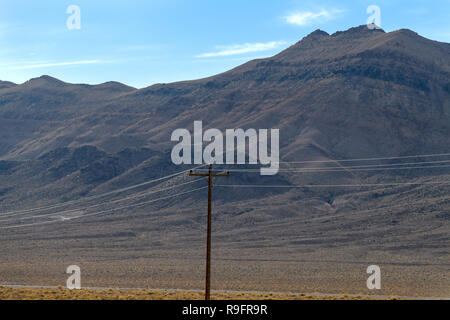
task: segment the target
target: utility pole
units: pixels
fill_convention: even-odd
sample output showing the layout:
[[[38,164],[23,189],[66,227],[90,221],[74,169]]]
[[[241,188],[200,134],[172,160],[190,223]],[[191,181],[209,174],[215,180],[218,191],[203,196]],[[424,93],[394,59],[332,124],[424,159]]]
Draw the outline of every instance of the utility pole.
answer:
[[[206,265],[206,269],[205,292],[205,300],[210,300],[210,291],[211,269],[211,230],[212,212],[211,214],[212,208],[212,178],[217,177],[228,177],[230,176],[228,172],[225,174],[212,174],[212,164],[209,167],[208,173],[204,174],[195,173],[191,170],[189,176],[197,176],[208,177],[208,205],[207,228],[207,234]]]

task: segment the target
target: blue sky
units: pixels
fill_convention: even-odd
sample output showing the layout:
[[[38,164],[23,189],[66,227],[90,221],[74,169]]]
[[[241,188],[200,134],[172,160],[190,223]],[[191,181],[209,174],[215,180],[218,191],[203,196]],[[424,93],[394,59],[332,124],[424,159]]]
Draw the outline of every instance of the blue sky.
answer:
[[[153,84],[195,79],[217,74],[255,58],[271,56],[293,44],[309,33],[319,28],[330,33],[366,23],[369,15],[366,11],[369,5],[377,5],[381,11],[381,27],[388,32],[406,27],[434,40],[450,42],[450,0],[352,0],[330,1],[236,0],[129,0],[125,1],[107,0],[0,0],[0,79],[21,83],[31,78],[47,74],[68,82],[96,84],[112,80],[140,88]],[[77,5],[81,10],[80,29],[69,30],[66,23],[71,14],[65,12],[70,5]]]

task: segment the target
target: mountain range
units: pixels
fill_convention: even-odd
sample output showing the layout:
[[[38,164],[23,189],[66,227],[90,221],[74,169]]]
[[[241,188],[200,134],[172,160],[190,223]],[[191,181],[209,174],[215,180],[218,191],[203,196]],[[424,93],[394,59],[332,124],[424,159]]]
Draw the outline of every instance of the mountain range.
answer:
[[[47,76],[32,79],[22,84],[0,81],[0,209],[4,212],[51,205],[81,199],[131,186],[191,168],[171,164],[171,132],[178,128],[192,129],[195,120],[202,120],[205,128],[280,128],[281,172],[275,177],[262,177],[252,172],[232,172],[232,177],[219,183],[234,185],[329,185],[322,188],[250,188],[246,189],[217,187],[214,192],[218,250],[238,250],[270,259],[285,259],[302,255],[323,260],[324,255],[341,255],[347,259],[394,261],[401,263],[427,263],[431,257],[443,265],[449,265],[449,186],[449,168],[444,164],[450,157],[450,44],[429,40],[407,29],[390,32],[361,26],[332,34],[317,30],[275,56],[250,61],[224,73],[198,80],[153,85],[140,90],[117,82],[109,82],[98,85],[72,84]],[[20,252],[56,257],[52,240],[59,239],[66,243],[55,251],[79,252],[80,248],[99,248],[130,259],[127,252],[163,256],[171,252],[193,256],[203,242],[201,233],[205,207],[205,190],[142,206],[137,205],[143,198],[124,200],[125,204],[138,206],[66,222],[50,208],[18,218],[4,219],[3,226],[24,226],[0,230],[3,253],[22,259]],[[114,193],[100,202],[88,201],[62,207],[64,219],[118,207]],[[182,175],[151,186],[143,185],[126,195],[192,182],[192,178]],[[204,181],[198,181],[184,187],[171,189],[162,195],[169,195],[205,186]],[[407,169],[419,162],[429,162],[425,168]],[[92,250],[85,256],[94,261],[99,252]],[[429,292],[442,295],[442,289],[432,287]],[[360,187],[336,187],[332,185],[355,185]],[[364,183],[379,187],[363,188]],[[369,162],[349,159],[374,159]],[[95,209],[84,208],[94,204]],[[96,245],[91,239],[100,239]]]

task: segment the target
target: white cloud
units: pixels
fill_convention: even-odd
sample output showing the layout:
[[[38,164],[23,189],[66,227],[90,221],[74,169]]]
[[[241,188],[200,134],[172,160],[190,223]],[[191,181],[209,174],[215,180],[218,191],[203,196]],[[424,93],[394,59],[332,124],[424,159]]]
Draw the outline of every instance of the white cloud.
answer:
[[[258,52],[265,51],[278,48],[278,47],[287,43],[284,41],[273,41],[265,43],[251,43],[239,44],[223,46],[216,46],[217,51],[196,55],[197,58],[205,58],[225,56],[244,54],[251,52]]]
[[[10,69],[20,70],[25,69],[45,68],[52,67],[67,66],[72,65],[76,65],[93,64],[104,63],[104,61],[98,60],[83,60],[79,61],[69,61],[65,62],[49,63],[42,63],[28,64],[16,66],[9,68]]]
[[[327,10],[323,9],[323,10],[315,12],[307,11],[298,11],[288,15],[285,17],[285,21],[290,24],[301,26],[305,26],[330,20],[335,18],[337,14],[343,12],[343,10],[339,10],[335,9],[331,10]]]

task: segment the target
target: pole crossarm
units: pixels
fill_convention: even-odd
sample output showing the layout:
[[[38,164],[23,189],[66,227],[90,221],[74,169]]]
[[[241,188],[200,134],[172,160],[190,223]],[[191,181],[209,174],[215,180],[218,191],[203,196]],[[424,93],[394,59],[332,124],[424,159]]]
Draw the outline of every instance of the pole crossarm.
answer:
[[[188,176],[195,176],[208,177],[208,211],[207,228],[206,263],[206,268],[205,291],[205,300],[210,300],[210,291],[211,269],[211,239],[212,205],[212,178],[217,177],[228,177],[230,176],[228,172],[225,174],[212,174],[212,165],[210,165],[207,173],[195,173],[191,170]]]

